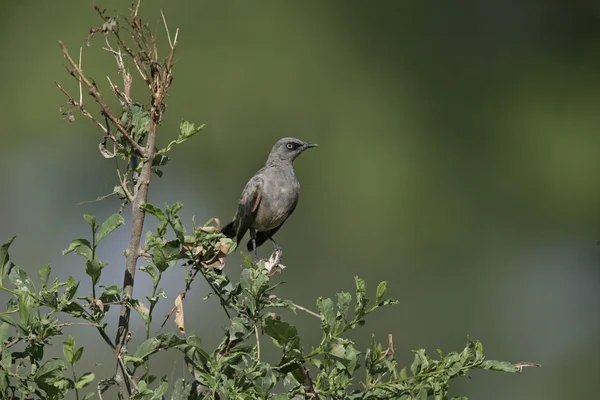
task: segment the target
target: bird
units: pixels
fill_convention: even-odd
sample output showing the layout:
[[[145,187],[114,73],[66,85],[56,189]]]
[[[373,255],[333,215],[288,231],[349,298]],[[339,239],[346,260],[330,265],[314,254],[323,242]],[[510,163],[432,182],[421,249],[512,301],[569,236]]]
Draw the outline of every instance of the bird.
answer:
[[[272,241],[275,249],[280,251],[280,247],[273,237],[296,208],[299,196],[300,185],[294,172],[293,164],[295,159],[307,149],[317,147],[317,143],[308,143],[292,137],[286,137],[279,140],[274,144],[264,167],[255,173],[245,186],[240,197],[237,211],[232,221],[223,227],[221,231],[227,238],[234,239],[238,245],[248,230],[250,231],[250,239],[247,244],[247,250],[254,252],[254,261],[258,259],[257,248],[268,240]]]

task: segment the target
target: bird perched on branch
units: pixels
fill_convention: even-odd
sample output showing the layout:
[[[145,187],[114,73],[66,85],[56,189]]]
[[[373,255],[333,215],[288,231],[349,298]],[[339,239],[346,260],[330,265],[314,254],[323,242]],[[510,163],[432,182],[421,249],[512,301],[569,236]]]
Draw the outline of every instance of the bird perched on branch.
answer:
[[[237,213],[231,222],[222,228],[222,233],[228,237],[234,239],[238,244],[249,229],[251,238],[247,245],[248,251],[253,251],[255,260],[257,259],[257,248],[267,240],[272,240],[276,250],[281,249],[272,237],[281,227],[294,210],[298,202],[300,185],[294,173],[293,164],[294,160],[305,150],[317,146],[317,144],[303,142],[297,138],[281,138],[272,148],[265,166],[254,175],[245,186],[240,198]]]

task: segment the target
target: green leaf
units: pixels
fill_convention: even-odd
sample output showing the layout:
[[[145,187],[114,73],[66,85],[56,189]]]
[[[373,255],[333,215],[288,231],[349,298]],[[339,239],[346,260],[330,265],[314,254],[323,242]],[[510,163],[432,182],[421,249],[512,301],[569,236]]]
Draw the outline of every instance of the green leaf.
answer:
[[[317,300],[317,304],[321,318],[321,325],[324,332],[330,334],[334,333],[336,319],[335,318],[333,301],[328,298],[320,298]]]
[[[482,361],[484,359],[483,350],[483,346],[481,342],[477,341],[475,344],[475,361],[478,362]]]
[[[420,352],[424,353],[425,349],[420,349],[416,351],[415,352],[415,356],[413,362],[410,367],[412,374],[415,375],[421,371],[422,359],[418,352]]]
[[[62,254],[65,255],[73,252],[84,257],[88,260],[92,258],[92,246],[88,240],[83,238],[78,238],[80,239],[75,239],[70,242],[69,248],[62,251]]]
[[[121,291],[121,288],[116,285],[112,285],[108,287],[106,287],[102,285],[99,286],[103,288],[104,288],[104,294],[108,296],[116,296],[120,295]]]
[[[355,349],[351,344],[335,344],[330,348],[329,353],[341,363],[345,368],[349,375],[352,375],[359,366],[358,359],[360,352]]]
[[[66,283],[66,288],[62,296],[61,297],[61,303],[70,302],[74,297],[76,295],[79,284],[72,276],[69,276]]]
[[[29,326],[30,316],[30,311],[34,304],[34,299],[28,292],[22,292],[19,297],[19,309],[20,321],[23,326]]]
[[[102,263],[98,258],[94,258],[96,259],[86,261],[86,267],[85,271],[87,275],[91,278],[93,287],[98,283],[101,276],[101,270],[108,264]]]
[[[150,355],[156,352],[161,349],[166,349],[185,343],[185,340],[178,337],[173,333],[163,333],[149,339],[143,342],[135,351],[134,356],[140,359],[146,359]]]
[[[233,338],[240,339],[244,337],[247,333],[247,330],[243,319],[239,317],[236,317],[232,318],[231,323],[229,330],[229,335]]]
[[[162,149],[157,152],[157,155],[163,154],[171,150],[173,146],[178,145],[184,142],[193,136],[201,130],[206,125],[201,125],[197,127],[194,124],[184,120],[182,120],[180,124],[180,132],[177,139],[174,140],[169,143],[166,148]]]
[[[486,360],[481,364],[481,368],[488,370],[508,372],[518,372],[519,369],[509,362],[503,361],[490,360]]]
[[[159,385],[154,391],[153,396],[152,394],[151,400],[162,400],[164,395],[167,393],[169,387],[167,379],[163,376]]]
[[[91,383],[95,378],[95,374],[91,372],[87,372],[80,376],[75,384],[75,389],[80,389],[85,387]]]
[[[0,325],[0,344],[4,343],[9,327],[10,326],[6,323],[2,323],[4,324]]]
[[[125,224],[125,221],[121,215],[117,214],[113,214],[103,223],[98,232],[96,236],[96,245],[107,235],[113,231],[120,226]]]
[[[210,357],[206,351],[201,347],[201,342],[200,338],[193,334],[188,336],[185,344],[179,345],[175,347],[183,352],[186,358],[195,366],[200,369],[205,369],[208,361]],[[187,395],[185,398],[187,399]]]
[[[2,346],[1,353],[1,360],[4,368],[8,370],[10,369],[13,361],[12,354],[9,348]],[[3,324],[4,326],[8,326],[7,324]]]
[[[56,378],[60,373],[62,371],[66,369],[65,365],[63,361],[59,359],[54,358],[49,360],[36,370],[34,377],[35,383],[45,383],[53,378]]]
[[[153,215],[162,222],[166,221],[167,220],[165,215],[163,211],[158,207],[149,203],[147,203],[141,208],[147,212]]]
[[[153,262],[156,267],[160,272],[164,272],[175,265],[178,261],[180,250],[179,241],[174,240],[164,244],[164,245],[155,247],[152,254],[152,258]]]
[[[120,296],[121,290],[118,286],[114,285],[107,287],[100,285],[101,288],[104,288],[104,290],[101,294],[99,298],[103,303],[107,303],[118,302],[120,301]],[[105,311],[107,311],[107,306],[105,306]]]
[[[22,328],[18,322],[10,316],[2,313],[0,313],[0,321],[2,321],[14,327],[14,328],[22,330]]]
[[[96,217],[85,214],[84,216],[83,216],[85,220],[92,228],[93,233],[97,232],[98,228],[98,223],[96,219]]]
[[[260,298],[269,287],[269,278],[263,273],[258,272],[252,281],[251,288],[251,293],[255,299]]]
[[[246,269],[243,269],[241,274],[240,277],[240,284],[242,289],[248,292],[252,291],[251,290],[252,282],[252,270],[248,268],[244,268]]]
[[[349,305],[352,299],[350,293],[344,292],[340,292],[342,293],[337,293],[337,308],[336,319],[344,323],[344,326],[347,322],[347,316],[349,308]]]
[[[266,397],[271,389],[272,389],[276,382],[276,377],[270,369],[265,372],[265,376],[260,376],[254,379],[253,383],[254,387],[261,396],[262,397]]]
[[[26,272],[21,268],[17,266],[13,266],[9,274],[9,279],[17,289],[21,292],[28,293],[32,293],[32,294],[36,292],[35,287],[33,283]]]
[[[47,285],[51,271],[51,266],[48,264],[44,266],[38,271],[38,275],[40,279],[42,284],[42,288],[45,289]]]
[[[0,285],[2,285],[2,280],[6,274],[10,272],[12,262],[11,264],[9,255],[8,250],[12,242],[15,240],[16,236],[13,236],[6,242],[0,247]]]
[[[69,337],[68,341],[64,342],[63,343],[63,353],[65,357],[65,358],[70,364],[74,364],[73,357],[73,353],[75,345],[74,337],[70,336]]]
[[[299,349],[300,340],[297,328],[293,325],[283,321],[281,321],[271,317],[266,317],[263,322],[263,332],[272,338],[275,344],[279,347],[286,347],[286,349]]]
[[[428,393],[427,389],[423,388],[421,388],[418,393],[416,397],[415,396],[415,400],[427,400],[428,394]]]
[[[355,314],[357,319],[365,315],[365,309],[368,302],[368,298],[366,296],[366,286],[365,281],[357,276],[355,276],[356,292],[356,297]]]
[[[82,347],[81,347],[77,349],[73,355],[73,359],[72,363],[74,364],[78,362],[81,358],[83,353],[84,348]]]
[[[72,379],[67,378],[63,376],[59,376],[48,380],[45,385],[41,383],[38,383],[39,387],[51,394],[52,395],[54,391],[54,387],[64,392],[63,397],[67,392],[68,390],[74,388],[74,383]]]
[[[149,322],[149,309],[145,304],[140,301],[136,299],[132,299],[134,300],[131,300],[131,303],[134,309],[135,309],[145,322]]]
[[[387,281],[383,281],[378,285],[376,293],[376,304],[380,304],[383,300],[386,294],[387,285]]]
[[[184,241],[184,235],[186,231],[184,226],[181,222],[180,218],[176,213],[184,206],[180,203],[176,203],[171,206],[165,205],[165,211],[170,225],[179,240],[182,242]]]
[[[140,267],[140,270],[147,273],[151,278],[156,285],[158,277],[158,273],[156,269],[151,265],[148,265]]]

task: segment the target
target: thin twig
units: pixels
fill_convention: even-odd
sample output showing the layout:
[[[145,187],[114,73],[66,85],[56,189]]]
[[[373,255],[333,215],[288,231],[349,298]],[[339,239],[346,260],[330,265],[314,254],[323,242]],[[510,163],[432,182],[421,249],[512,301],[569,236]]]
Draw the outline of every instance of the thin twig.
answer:
[[[86,88],[102,109],[104,115],[108,117],[110,121],[114,124],[121,133],[130,143],[135,150],[142,156],[146,155],[146,149],[134,140],[129,133],[117,118],[112,114],[108,105],[104,101],[95,84],[88,80],[78,66],[71,57],[66,47],[62,41],[58,41],[64,56],[72,67],[72,71],[76,78],[86,86]],[[105,133],[108,130],[104,129]]]
[[[129,191],[127,187],[126,183],[122,177],[119,170],[117,168],[117,172],[121,188],[122,188],[126,197],[129,202],[131,202],[133,201],[133,197],[131,193]]]
[[[322,317],[317,313],[312,311],[304,307],[292,302],[292,305],[296,308],[307,313],[320,319]]]
[[[80,79],[79,82],[79,92],[80,96],[79,100],[79,104],[83,107],[83,96],[82,83]],[[82,72],[82,47],[80,47],[79,56],[79,68]]]
[[[118,193],[114,191],[110,193],[105,195],[100,196],[94,200],[84,201],[77,203],[77,205],[80,205],[94,203],[105,199]]]
[[[19,337],[17,338],[16,338],[12,341],[6,345],[4,346],[7,348],[9,348],[15,345],[21,341],[23,339]]]
[[[256,321],[254,321],[254,328],[257,346],[257,358],[260,363],[261,350],[260,345],[260,341],[258,329]]]
[[[171,49],[173,49],[173,43],[171,40],[170,33],[167,24],[164,14],[162,10],[160,10],[161,15],[165,28],[167,35],[168,41]]]
[[[71,322],[69,323],[63,323],[55,325],[58,327],[62,327],[80,325],[96,326],[98,325],[92,322]]]
[[[82,115],[92,120],[106,135],[110,137],[113,142],[118,143],[116,138],[110,133],[108,128],[100,122],[90,113],[86,110],[82,104],[78,102],[56,81],[54,81],[55,84],[69,99],[67,103],[81,110]]]
[[[199,268],[200,271],[203,276],[215,294],[219,297],[220,301],[220,303],[225,313],[230,320],[231,316],[227,309],[226,304],[227,304],[225,300],[222,296],[221,294],[207,277],[204,272],[203,268]]]
[[[120,367],[120,370],[122,370],[127,379],[128,383],[128,387],[133,388],[133,390],[130,389],[130,393],[133,393],[136,389],[137,391],[137,386],[134,380],[130,374],[129,373],[122,359],[121,355],[120,353],[117,357],[118,363]]]

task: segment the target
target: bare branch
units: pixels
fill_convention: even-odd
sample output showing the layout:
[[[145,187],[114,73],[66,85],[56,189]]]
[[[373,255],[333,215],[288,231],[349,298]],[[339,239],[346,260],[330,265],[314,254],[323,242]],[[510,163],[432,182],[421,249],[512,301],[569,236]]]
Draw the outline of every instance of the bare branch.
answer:
[[[170,34],[165,17],[163,12],[161,9],[160,13],[161,11],[162,20],[164,24],[167,35],[167,36],[169,43],[171,49],[173,49],[173,43],[171,40]]]
[[[79,95],[80,93],[79,103],[82,107],[83,105],[83,96],[82,83],[80,79],[79,82]],[[80,46],[79,57],[79,69],[82,70],[82,49]]]
[[[320,319],[321,317],[319,314],[308,309],[295,303],[292,303],[294,307],[311,315],[316,317]]]
[[[92,97],[94,97],[97,102],[100,106],[104,115],[114,124],[122,135],[129,141],[132,146],[140,155],[145,156],[146,154],[146,150],[132,138],[130,134],[116,117],[112,114],[108,105],[104,101],[95,84],[87,79],[77,64],[72,59],[66,47],[62,41],[59,41],[59,46],[61,47],[63,54],[73,69],[72,72],[77,79],[84,84]],[[105,134],[107,131],[105,128]]]
[[[108,128],[99,121],[88,111],[84,108],[82,104],[74,100],[72,96],[55,80],[55,84],[68,98],[67,103],[77,108],[81,111],[82,115],[90,119],[112,140],[116,143],[118,143],[115,137],[109,132]]]
[[[120,184],[122,189],[123,189],[125,196],[129,202],[132,202],[133,201],[133,197],[131,193],[129,191],[127,187],[126,182],[122,177],[122,176],[119,170],[117,168],[117,172]]]

